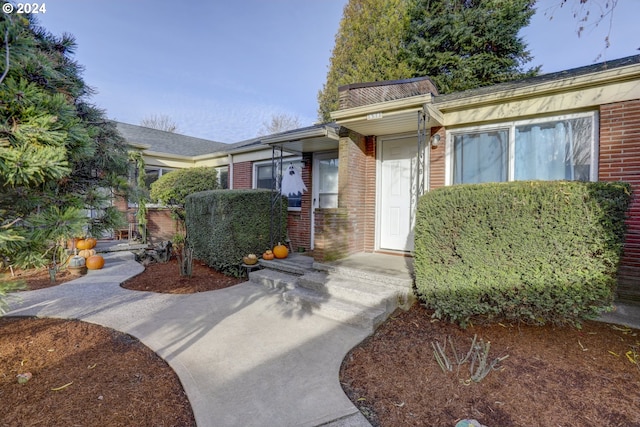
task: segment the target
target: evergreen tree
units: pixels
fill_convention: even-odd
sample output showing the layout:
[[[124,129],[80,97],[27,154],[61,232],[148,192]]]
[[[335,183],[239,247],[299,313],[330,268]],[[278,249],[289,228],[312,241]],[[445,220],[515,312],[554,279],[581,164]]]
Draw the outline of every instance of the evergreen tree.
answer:
[[[2,14],[0,18],[0,52],[7,60],[1,73],[4,77],[0,84],[0,254],[18,265],[42,265],[51,261],[54,256],[57,242],[72,235],[87,232],[98,234],[102,230],[115,226],[122,219],[110,205],[111,190],[125,191],[127,166],[126,146],[113,124],[106,119],[104,113],[88,102],[91,91],[81,78],[81,68],[72,58],[76,43],[71,35],[56,37],[37,25],[30,16]],[[99,214],[90,219],[86,212],[91,210]]]
[[[401,56],[410,68],[413,76],[429,76],[434,82],[440,93],[450,93],[530,76],[537,74],[539,68],[524,69],[524,65],[532,59],[526,48],[526,44],[518,35],[519,30],[528,25],[531,17],[534,13],[535,0],[413,0],[409,8],[409,16],[410,22],[405,37],[405,47]]]
[[[350,0],[345,7],[333,50],[326,82],[318,95],[319,108],[318,113],[320,121],[330,121],[329,113],[338,109],[338,87],[343,85],[364,82],[400,79],[411,77],[411,72],[405,63],[399,61],[399,54],[407,22],[407,0]]]

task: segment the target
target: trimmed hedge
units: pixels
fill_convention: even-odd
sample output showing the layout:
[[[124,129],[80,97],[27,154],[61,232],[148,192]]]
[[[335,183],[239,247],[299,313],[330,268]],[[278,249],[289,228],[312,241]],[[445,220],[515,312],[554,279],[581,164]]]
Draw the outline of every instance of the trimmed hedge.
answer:
[[[518,182],[452,186],[435,190],[424,195],[419,201],[415,231],[415,267],[417,292],[428,308],[435,309],[435,317],[448,319],[465,326],[472,317],[503,318],[539,324],[551,323],[571,323],[579,325],[581,319],[590,318],[610,308],[615,293],[617,268],[622,254],[625,229],[625,216],[630,202],[631,186],[625,183],[524,181]]]
[[[261,254],[270,247],[271,209],[272,194],[270,190],[214,190],[191,194],[185,198],[187,237],[194,250],[194,257],[204,262],[211,267],[225,274],[239,277],[246,274],[242,267],[242,257],[250,253]],[[286,235],[287,213],[287,200],[282,198],[280,217],[282,234],[277,240],[284,242]]]

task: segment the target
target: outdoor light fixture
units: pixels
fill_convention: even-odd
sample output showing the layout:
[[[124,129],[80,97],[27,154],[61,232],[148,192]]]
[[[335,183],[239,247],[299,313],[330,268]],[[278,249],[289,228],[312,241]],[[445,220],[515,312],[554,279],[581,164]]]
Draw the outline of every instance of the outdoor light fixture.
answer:
[[[440,144],[441,137],[440,134],[434,134],[431,138],[431,148],[437,148]]]

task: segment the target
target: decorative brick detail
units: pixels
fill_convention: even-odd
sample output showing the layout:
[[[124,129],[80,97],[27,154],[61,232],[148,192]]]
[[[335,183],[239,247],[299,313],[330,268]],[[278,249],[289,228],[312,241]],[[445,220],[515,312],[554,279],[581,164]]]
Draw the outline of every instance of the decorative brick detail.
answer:
[[[251,189],[253,184],[253,176],[252,178],[253,170],[253,166],[252,162],[242,162],[238,163],[233,163],[233,189]]]
[[[600,107],[599,181],[623,181],[632,184],[633,197],[627,221],[627,232],[625,240],[624,254],[618,273],[618,299],[640,301],[640,100],[634,100],[625,102],[604,105]]]
[[[401,99],[413,96],[428,94],[438,95],[437,89],[428,77],[421,77],[412,79],[353,84],[339,87],[339,110],[374,104],[376,103]]]

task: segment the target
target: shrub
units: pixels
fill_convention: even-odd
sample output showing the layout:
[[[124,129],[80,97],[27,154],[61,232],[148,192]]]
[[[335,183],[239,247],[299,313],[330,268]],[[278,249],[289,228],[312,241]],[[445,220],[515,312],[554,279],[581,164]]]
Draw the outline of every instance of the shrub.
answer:
[[[163,175],[156,181],[151,184],[150,195],[152,201],[166,204],[179,205],[184,205],[186,197],[190,194],[197,192],[218,189],[217,172],[215,168],[205,167],[194,167],[196,168],[180,169]]]
[[[273,225],[271,216],[272,194],[270,190],[214,190],[192,194],[186,198],[186,226],[188,239],[194,250],[194,257],[223,273],[238,277],[244,274],[241,264],[243,256],[252,253],[259,254],[271,247],[271,230],[274,229],[274,242],[283,241],[286,236],[287,212],[287,202],[284,197],[275,204],[280,209],[279,217],[274,218]]]
[[[622,252],[625,228],[625,214],[630,202],[630,186],[623,183],[549,182],[536,181],[452,186],[426,193],[419,201],[415,232],[415,266],[417,291],[420,297],[438,318],[448,318],[464,326],[474,316],[511,319],[543,324],[548,322],[579,324],[580,319],[592,317],[609,308],[615,292],[617,269]]]

